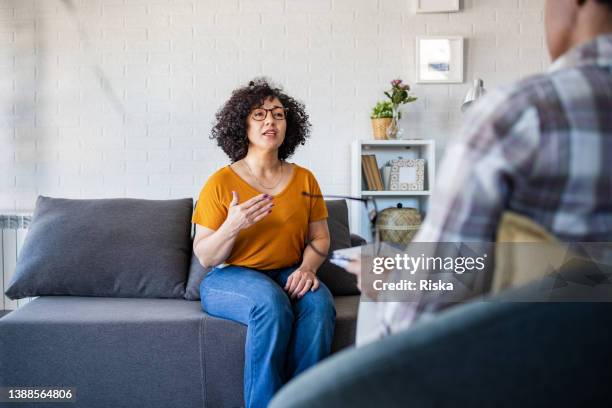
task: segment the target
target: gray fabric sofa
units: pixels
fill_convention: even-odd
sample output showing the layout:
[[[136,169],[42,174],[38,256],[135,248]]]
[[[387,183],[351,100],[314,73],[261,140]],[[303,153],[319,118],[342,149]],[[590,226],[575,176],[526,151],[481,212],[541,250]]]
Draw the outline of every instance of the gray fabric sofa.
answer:
[[[0,319],[0,387],[34,387],[47,386],[76,388],[76,402],[69,405],[76,407],[238,407],[243,405],[243,373],[246,326],[235,322],[217,318],[203,312],[199,301],[177,298],[94,296],[68,296],[55,288],[35,288],[39,297],[21,308]],[[354,342],[359,296],[353,287],[346,287],[346,275],[343,282],[333,282],[335,271],[329,268],[325,280],[334,294],[337,314],[333,348],[334,352],[351,346]],[[334,247],[342,246],[341,239],[334,237],[338,229],[347,228],[346,204],[342,202],[328,202],[330,230]],[[33,296],[31,288],[13,283],[23,295]],[[358,236],[350,236],[349,244],[358,245],[364,241]],[[39,229],[29,239],[42,240]],[[37,407],[41,404],[32,402],[15,405]],[[26,272],[18,271],[26,282]],[[61,273],[61,267],[48,273]],[[45,289],[55,295],[45,294]],[[71,294],[79,288],[71,288]],[[35,211],[33,225],[37,216]]]

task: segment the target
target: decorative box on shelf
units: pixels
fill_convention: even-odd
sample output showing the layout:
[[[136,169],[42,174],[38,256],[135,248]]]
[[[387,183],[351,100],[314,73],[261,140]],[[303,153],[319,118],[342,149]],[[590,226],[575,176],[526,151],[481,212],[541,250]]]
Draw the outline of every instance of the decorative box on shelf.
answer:
[[[417,140],[355,140],[352,145],[351,192],[352,196],[375,199],[378,212],[390,207],[396,207],[400,202],[404,208],[416,208],[424,219],[429,203],[429,197],[433,188],[435,177],[435,140]],[[371,232],[368,219],[363,204],[354,201],[351,205],[351,229],[369,238]],[[369,160],[365,160],[363,156],[369,156]]]

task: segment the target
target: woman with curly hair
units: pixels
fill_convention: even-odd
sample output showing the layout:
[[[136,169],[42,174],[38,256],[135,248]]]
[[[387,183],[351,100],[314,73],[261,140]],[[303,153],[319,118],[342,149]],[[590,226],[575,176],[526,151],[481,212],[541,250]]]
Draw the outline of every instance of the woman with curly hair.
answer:
[[[244,395],[246,407],[265,407],[278,389],[288,380],[318,362],[330,353],[335,321],[335,310],[332,295],[315,273],[325,259],[318,253],[327,253],[330,241],[327,220],[327,210],[316,179],[309,170],[286,161],[308,137],[310,125],[303,105],[263,79],[258,79],[235,91],[217,114],[212,136],[233,163],[213,173],[202,189],[193,217],[196,228],[194,251],[202,266],[213,267],[200,286],[202,307],[209,314],[248,325],[245,348]]]

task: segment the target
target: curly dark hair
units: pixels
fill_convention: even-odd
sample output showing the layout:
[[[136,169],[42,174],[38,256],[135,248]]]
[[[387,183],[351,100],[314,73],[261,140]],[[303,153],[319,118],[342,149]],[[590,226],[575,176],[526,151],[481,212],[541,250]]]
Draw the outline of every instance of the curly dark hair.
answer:
[[[252,109],[263,104],[266,99],[277,97],[286,109],[288,108],[286,116],[286,131],[285,138],[278,152],[279,159],[284,160],[292,156],[298,145],[304,145],[310,134],[310,123],[304,105],[286,94],[281,88],[272,84],[265,78],[255,78],[247,86],[234,90],[230,98],[216,114],[216,122],[212,129],[211,139],[216,139],[217,143],[234,163],[247,155],[249,141],[247,135],[247,122],[248,116]]]

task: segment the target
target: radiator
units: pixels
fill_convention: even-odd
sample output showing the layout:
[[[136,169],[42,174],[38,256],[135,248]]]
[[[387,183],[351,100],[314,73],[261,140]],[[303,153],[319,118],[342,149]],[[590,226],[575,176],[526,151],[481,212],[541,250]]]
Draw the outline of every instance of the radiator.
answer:
[[[31,214],[0,214],[0,287],[2,295],[2,304],[0,304],[0,310],[12,310],[16,309],[32,300],[34,298],[26,298],[18,300],[12,300],[5,296],[4,293],[13,275],[22,244],[23,244],[31,218]]]

